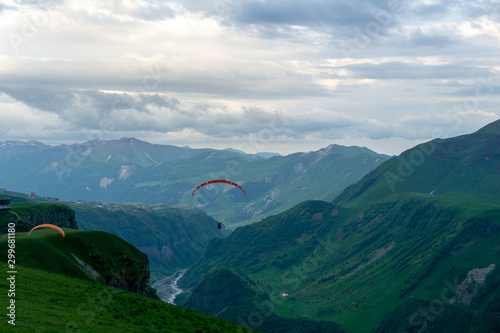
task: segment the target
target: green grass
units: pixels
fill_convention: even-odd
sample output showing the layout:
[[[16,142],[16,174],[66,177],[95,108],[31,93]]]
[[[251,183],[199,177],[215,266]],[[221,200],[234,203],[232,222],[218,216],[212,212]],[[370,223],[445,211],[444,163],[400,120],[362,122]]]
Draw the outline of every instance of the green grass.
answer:
[[[15,237],[16,243],[16,263],[24,266],[72,276],[102,283],[110,283],[115,279],[122,280],[123,287],[129,287],[143,275],[143,267],[149,265],[146,255],[122,239],[112,234],[98,231],[81,231],[64,228],[65,238],[57,231],[50,229],[40,229],[33,231],[29,237],[26,232],[17,232]],[[1,260],[5,261],[8,247],[7,235],[2,235],[0,239]],[[96,278],[79,264],[75,256],[93,268],[100,276]],[[126,276],[126,279],[120,277]]]
[[[251,279],[240,270],[228,267],[220,267],[209,272],[184,300],[182,305],[209,315],[217,315],[221,318],[240,323],[247,322],[253,328],[275,333],[324,332],[343,332],[339,325],[331,322],[312,321],[306,318],[285,318],[269,311],[270,298],[261,290],[261,286]],[[261,316],[260,320],[254,318]]]
[[[215,318],[200,314],[188,309],[174,306],[162,302],[73,277],[65,276],[37,269],[30,268],[17,264],[16,287],[16,332],[23,332],[174,332],[238,332],[238,325]],[[4,310],[9,301],[6,292],[9,288],[6,279],[0,279],[0,286],[1,293],[0,300],[1,305]],[[5,332],[14,330],[4,317],[0,324],[0,331]],[[8,269],[6,262],[0,262],[0,270],[5,273]]]
[[[267,294],[283,289],[293,291],[291,295],[276,302],[275,313],[286,318],[299,318],[306,315],[308,319],[333,321],[342,325],[346,332],[371,332],[387,314],[408,300],[417,298],[429,302],[440,293],[449,266],[455,266],[453,273],[463,275],[472,268],[485,267],[498,260],[499,250],[494,247],[500,241],[493,228],[500,228],[500,204],[493,196],[471,197],[467,195],[452,193],[442,196],[417,193],[398,193],[379,200],[371,205],[359,208],[344,208],[323,202],[315,201],[303,203],[282,214],[270,217],[259,223],[238,229],[226,240],[209,243],[206,255],[180,281],[181,285],[190,286],[205,270],[222,265],[232,265],[241,269],[253,279],[257,280]],[[304,270],[306,259],[314,258],[314,253],[319,249],[317,239],[325,239],[329,234],[336,247],[323,261]],[[392,246],[392,248],[375,261],[370,261],[375,252]],[[459,258],[454,257],[456,250],[477,238],[474,244],[465,248]],[[335,216],[330,215],[335,210]]]

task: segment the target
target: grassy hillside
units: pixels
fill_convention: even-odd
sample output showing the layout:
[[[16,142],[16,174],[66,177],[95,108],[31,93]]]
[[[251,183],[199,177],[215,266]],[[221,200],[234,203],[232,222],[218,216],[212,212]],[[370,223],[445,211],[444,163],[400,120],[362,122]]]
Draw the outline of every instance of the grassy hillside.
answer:
[[[376,327],[385,315],[408,300],[417,299],[430,302],[441,294],[444,278],[464,280],[469,270],[500,264],[499,248],[500,240],[500,204],[494,200],[487,201],[454,195],[440,197],[420,194],[400,194],[363,208],[343,208],[324,202],[311,201],[301,204],[282,214],[268,218],[261,222],[238,229],[225,240],[210,241],[206,255],[179,281],[181,286],[197,285],[198,279],[211,268],[229,265],[239,268],[259,283],[268,295],[277,295],[283,289],[292,292],[288,297],[274,297],[275,314],[295,319],[303,316],[318,320],[329,320],[339,323],[348,332],[369,332]]]
[[[16,232],[16,262],[26,267],[36,268],[98,282],[126,290],[133,291],[145,295],[150,295],[149,280],[149,262],[146,255],[122,239],[112,234],[98,231],[81,231],[64,228],[65,237],[55,230],[49,229],[41,229],[33,231],[29,237],[26,232]],[[2,260],[6,261],[5,256],[8,248],[7,235],[2,235],[0,239],[0,250],[2,254]]]
[[[238,325],[212,317],[200,314],[188,309],[174,306],[166,303],[70,276],[66,276],[18,265],[16,279],[16,305],[15,332],[135,332],[141,333],[162,331],[167,332],[187,332],[192,333],[207,332],[236,332],[240,329]],[[14,330],[5,318],[0,323],[0,331],[5,332]],[[10,300],[5,293],[1,293],[0,300],[1,305],[6,307]],[[0,279],[0,286],[1,290],[9,290],[7,279]],[[0,268],[4,273],[8,270],[6,262],[0,261]]]
[[[155,297],[149,286],[149,262],[147,256],[132,245],[110,233],[98,231],[82,231],[64,228],[65,236],[52,229],[41,229],[33,231],[29,237],[26,232],[15,232],[15,296],[4,293],[0,298],[1,304],[9,305],[12,297],[16,300],[15,329],[22,332],[151,332],[157,331],[180,332],[237,332],[238,326],[218,319],[205,316],[189,310],[173,306],[144,296]],[[43,216],[60,206],[73,213],[69,208],[63,205],[21,203],[14,211],[22,216]],[[5,272],[12,270],[7,264],[8,235],[1,235],[0,240],[0,268]],[[5,319],[0,325],[0,331],[7,331],[14,328]],[[8,279],[1,279],[0,288],[7,291],[10,287]],[[6,217],[17,216],[11,212],[2,212]]]
[[[343,332],[339,325],[331,322],[312,321],[305,318],[290,319],[281,317],[273,313],[273,306],[269,296],[263,291],[259,290],[260,286],[246,276],[242,271],[227,267],[223,267],[211,270],[186,298],[182,305],[202,313],[208,314],[265,332],[282,333],[290,333]],[[257,303],[258,311],[248,305]]]
[[[500,120],[471,135],[444,140],[436,140],[416,147],[384,163],[353,186],[348,187],[333,203],[311,201],[302,203],[287,211],[250,226],[238,229],[229,238],[209,243],[205,256],[178,281],[185,286],[197,285],[200,276],[217,267],[230,265],[241,269],[260,285],[271,298],[275,314],[292,318],[304,317],[337,322],[348,332],[398,332],[449,331],[474,332],[497,327],[499,315],[500,213]],[[281,290],[287,290],[288,296],[281,296]],[[452,319],[457,323],[448,325]]]

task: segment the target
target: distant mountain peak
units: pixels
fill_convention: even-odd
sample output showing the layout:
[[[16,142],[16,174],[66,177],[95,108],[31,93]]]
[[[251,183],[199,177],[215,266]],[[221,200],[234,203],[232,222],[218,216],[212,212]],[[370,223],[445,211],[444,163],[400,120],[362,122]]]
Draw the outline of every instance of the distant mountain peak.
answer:
[[[106,141],[101,140],[98,138],[94,139],[93,139],[86,142],[86,144],[88,144],[92,146],[96,146],[105,142]]]
[[[123,137],[119,139],[112,139],[104,141],[106,143],[110,143],[114,142],[130,144],[131,143],[148,144],[152,144],[148,142],[138,139],[134,137]]]
[[[41,142],[34,140],[7,140],[9,141],[1,142],[0,141],[0,146],[31,146],[42,147],[46,147],[49,146]]]
[[[335,144],[330,144],[330,145],[315,151],[311,151],[307,153],[311,153],[323,155],[328,155],[334,153],[346,153],[346,152],[359,154],[357,153],[377,153],[373,151],[366,147],[354,146],[347,146]]]
[[[232,152],[244,155],[248,154],[247,153],[243,151],[231,148],[227,148],[223,150],[227,151]]]
[[[131,143],[135,141],[142,141],[140,140],[139,140],[134,137],[125,137],[121,138],[117,141],[127,143]]]
[[[24,153],[49,148],[52,147],[41,142],[34,140],[24,141],[26,140],[9,140],[4,142],[0,142],[0,156],[12,156],[17,154]]]

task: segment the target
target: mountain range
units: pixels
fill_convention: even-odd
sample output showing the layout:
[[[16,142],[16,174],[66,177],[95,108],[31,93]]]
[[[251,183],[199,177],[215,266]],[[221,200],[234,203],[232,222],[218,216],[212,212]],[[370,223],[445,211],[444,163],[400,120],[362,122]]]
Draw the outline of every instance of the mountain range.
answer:
[[[356,183],[348,187],[331,202],[314,200],[303,202],[281,213],[268,217],[262,221],[236,229],[228,238],[209,241],[205,256],[180,279],[179,285],[191,292],[178,297],[179,304],[210,314],[214,309],[199,301],[202,294],[211,297],[220,311],[228,304],[243,304],[249,316],[243,317],[215,314],[235,322],[243,318],[247,325],[255,329],[266,327],[266,313],[270,312],[286,318],[305,318],[338,323],[347,332],[498,332],[500,328],[500,171],[500,121],[496,121],[474,133],[450,139],[437,139],[415,147],[383,163]],[[259,286],[259,291],[241,298],[236,294],[224,296],[226,301],[212,292],[205,279],[226,266],[238,270],[238,276]],[[252,314],[259,313],[262,320],[250,320]]]
[[[274,154],[264,154],[267,158],[253,154],[244,154],[230,150],[198,149],[152,144],[133,138],[125,138],[118,140],[101,141],[97,140],[71,145],[48,146],[35,141],[23,142],[8,141],[0,144],[0,184],[9,190],[49,197],[56,197],[66,201],[93,201],[183,204],[201,209],[232,228],[238,225],[260,220],[269,215],[280,212],[304,200],[313,199],[333,199],[345,187],[354,183],[390,157],[378,154],[366,148],[332,145],[314,152],[278,156]],[[246,189],[246,196],[229,186],[205,187],[192,197],[192,192],[196,186],[209,180],[220,178],[236,182]]]
[[[0,212],[0,228],[17,217],[19,224],[20,266],[19,285],[34,306],[27,306],[28,298],[20,297],[22,323],[29,332],[43,321],[48,329],[124,330],[131,325],[143,332],[167,329],[183,331],[346,332],[500,332],[500,120],[471,134],[447,139],[436,139],[410,149],[395,157],[379,155],[364,148],[332,145],[318,151],[266,158],[239,152],[152,145],[133,138],[53,147],[34,142],[2,144],[0,162],[2,185],[23,184],[25,192],[34,191],[43,196],[97,193],[103,198],[119,197],[120,204],[82,200],[66,204],[37,203],[44,200],[2,191],[14,201],[12,211]],[[105,284],[120,282],[124,290],[146,279],[145,260],[169,273],[188,262],[193,265],[177,283],[184,291],[174,302],[195,311],[162,304],[143,296],[107,290]],[[60,220],[71,228],[76,224],[87,231],[67,230],[71,242],[61,243],[61,238],[41,229],[30,241],[24,231],[33,224],[45,223],[48,219]],[[207,176],[239,181],[247,191],[247,197],[235,189],[214,187],[193,198],[190,191]],[[88,296],[101,303],[91,307],[92,318],[60,316],[67,308],[78,314],[80,300]],[[32,185],[41,186],[51,178],[60,192],[46,193]],[[192,206],[201,208],[224,222],[223,229],[215,229],[216,221]],[[96,278],[77,258],[95,268],[102,278]],[[40,248],[61,260],[41,258]],[[0,248],[7,252],[7,238],[0,235]],[[48,297],[44,291],[59,290],[58,298]],[[336,189],[331,188],[332,180],[343,185]],[[138,293],[144,295],[152,291],[142,287]],[[102,303],[103,290],[110,298]],[[167,198],[170,203],[190,205],[166,206]],[[109,230],[113,235],[90,230]],[[127,201],[146,202],[139,204],[123,204]],[[161,205],[154,200],[164,194]],[[355,172],[358,176],[353,182],[349,177]],[[60,274],[73,275],[73,281]],[[231,234],[224,225],[234,228]]]

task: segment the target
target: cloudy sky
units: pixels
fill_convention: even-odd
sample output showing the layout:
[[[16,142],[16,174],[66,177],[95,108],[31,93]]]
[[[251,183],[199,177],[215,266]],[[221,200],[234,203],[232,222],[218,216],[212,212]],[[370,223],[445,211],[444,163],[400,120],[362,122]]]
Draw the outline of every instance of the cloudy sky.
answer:
[[[105,140],[132,137],[155,143],[220,148],[232,147],[250,152],[272,151],[284,154],[319,149],[332,143],[365,146],[381,153],[396,154],[421,142],[437,137],[449,137],[472,132],[500,117],[500,5],[498,0],[459,1],[455,0],[377,1],[342,0],[231,0],[166,2],[157,0],[142,1],[54,0],[7,0],[0,3],[0,140],[35,139],[50,144],[81,142],[97,138]]]

